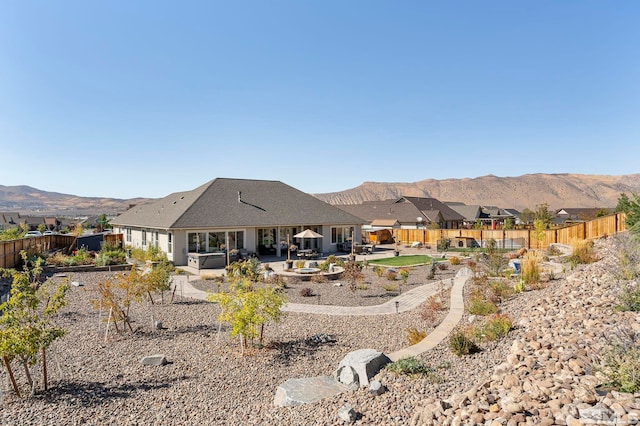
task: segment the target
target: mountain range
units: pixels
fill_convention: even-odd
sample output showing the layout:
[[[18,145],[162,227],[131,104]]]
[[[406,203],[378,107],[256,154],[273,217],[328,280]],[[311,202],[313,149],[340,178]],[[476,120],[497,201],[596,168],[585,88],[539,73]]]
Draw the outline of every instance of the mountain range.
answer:
[[[403,196],[432,197],[444,202],[460,202],[470,205],[494,206],[521,210],[527,208],[534,210],[538,205],[546,203],[550,210],[565,208],[611,208],[616,206],[621,193],[631,194],[640,193],[640,174],[621,175],[551,174],[528,174],[515,177],[501,177],[490,175],[474,178],[450,179],[427,179],[416,182],[365,182],[356,187],[337,192],[310,194],[330,204],[357,204],[365,201],[391,199]],[[84,197],[40,190],[29,186],[0,186],[0,211],[16,211],[22,214],[75,216],[79,215],[114,214],[127,210],[131,205],[143,203],[152,199],[146,198],[123,199],[102,197]]]
[[[468,205],[494,206],[522,210],[526,207],[534,211],[536,206],[546,203],[551,211],[563,208],[611,208],[616,206],[621,193],[640,193],[640,174],[614,176],[606,175],[562,174],[527,174],[515,177],[501,177],[490,175],[474,178],[436,180],[428,179],[410,183],[366,182],[354,188],[338,192],[314,194],[317,198],[334,205],[345,204],[357,204],[370,200],[380,200],[397,198],[401,196],[430,197],[445,202],[461,202]]]

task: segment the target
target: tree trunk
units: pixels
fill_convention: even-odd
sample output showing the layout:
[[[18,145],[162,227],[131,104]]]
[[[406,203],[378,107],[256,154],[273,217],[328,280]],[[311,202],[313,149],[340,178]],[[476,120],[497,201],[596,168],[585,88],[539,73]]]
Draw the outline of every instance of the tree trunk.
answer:
[[[24,367],[25,373],[28,383],[31,388],[33,388],[33,380],[30,373],[28,365],[27,360],[23,360],[22,362]]]
[[[47,391],[48,389],[47,365],[46,356],[46,351],[45,347],[42,347],[42,354],[43,374],[43,378],[44,390]]]
[[[3,360],[6,368],[10,379],[11,381],[15,392],[18,397],[21,397],[21,395],[14,376],[13,372],[11,368],[10,362],[7,356],[3,356]]]

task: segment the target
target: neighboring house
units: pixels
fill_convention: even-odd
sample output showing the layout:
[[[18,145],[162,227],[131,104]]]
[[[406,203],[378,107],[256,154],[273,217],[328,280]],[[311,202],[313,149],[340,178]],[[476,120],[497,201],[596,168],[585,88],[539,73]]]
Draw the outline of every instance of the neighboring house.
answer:
[[[397,199],[391,199],[379,201],[367,201],[361,204],[353,205],[343,205],[335,206],[360,218],[371,227],[378,223],[397,222],[400,229],[423,229],[427,228],[458,229],[462,227],[465,218],[445,204],[434,198],[408,197],[404,196]]]
[[[187,265],[189,253],[212,253],[235,249],[242,251],[287,256],[287,241],[302,248],[312,248],[324,253],[336,252],[338,244],[350,240],[353,235],[358,243],[362,222],[359,218],[281,182],[243,179],[217,178],[193,190],[171,194],[161,199],[134,207],[111,220],[114,232],[124,234],[124,245],[145,248],[151,245],[159,247],[176,266]],[[292,236],[308,228],[321,234],[324,238],[295,240]]]
[[[522,225],[523,223],[520,217],[521,216],[521,212],[516,209],[511,208],[507,208],[503,210],[511,219],[515,225]]]
[[[480,205],[467,205],[460,203],[446,203],[449,207],[458,213],[464,218],[463,222],[463,226],[467,228],[475,227],[478,220],[483,225],[485,225],[484,220],[488,219],[488,214],[484,213]]]
[[[0,212],[0,229],[7,230],[13,228],[18,227],[21,222],[20,215],[18,212]]]
[[[555,211],[554,216],[554,224],[561,224],[567,222],[580,222],[593,220],[599,217],[613,213],[614,209],[608,208],[563,208]]]

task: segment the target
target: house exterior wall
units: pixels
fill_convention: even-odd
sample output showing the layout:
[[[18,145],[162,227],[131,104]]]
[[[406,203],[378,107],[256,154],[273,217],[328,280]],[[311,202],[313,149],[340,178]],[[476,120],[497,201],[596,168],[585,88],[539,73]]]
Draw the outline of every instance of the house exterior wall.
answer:
[[[168,260],[172,261],[175,266],[183,266],[188,264],[188,233],[194,233],[221,232],[230,231],[244,231],[244,243],[245,249],[251,252],[257,252],[257,233],[258,227],[236,228],[231,229],[209,228],[205,229],[169,230],[148,228],[124,227],[115,226],[114,232],[123,234],[124,245],[132,247],[146,249],[149,245],[154,243],[153,238],[154,232],[158,232],[158,246],[167,256]],[[319,251],[326,253],[333,253],[337,252],[337,244],[331,243],[331,229],[334,227],[355,227],[354,238],[357,243],[361,243],[361,225],[323,225],[321,228],[323,237],[318,243]],[[172,233],[172,249],[169,253],[169,243],[168,234]],[[284,257],[288,256],[286,250],[281,250],[279,256]],[[146,244],[143,244],[143,231],[147,231]],[[127,242],[127,229],[130,229],[131,240]],[[292,244],[297,244],[297,241],[291,241]]]

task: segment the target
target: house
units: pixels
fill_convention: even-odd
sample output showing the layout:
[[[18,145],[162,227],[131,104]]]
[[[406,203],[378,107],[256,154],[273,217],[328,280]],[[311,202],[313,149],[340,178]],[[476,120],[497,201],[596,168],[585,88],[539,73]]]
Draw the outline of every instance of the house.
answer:
[[[0,212],[0,229],[7,230],[13,228],[18,227],[21,222],[20,215],[18,212]]]
[[[488,214],[484,212],[480,205],[468,205],[461,203],[457,203],[447,202],[446,204],[452,209],[458,213],[463,217],[463,227],[470,228],[475,227],[479,220],[482,225],[484,225],[485,220],[488,219]]]
[[[404,196],[397,199],[390,199],[379,201],[367,201],[361,204],[353,205],[343,205],[335,206],[360,218],[369,225],[363,228],[375,228],[378,223],[397,223],[396,228],[405,229],[424,229],[428,228],[455,229],[461,228],[464,221],[464,217],[437,199],[432,198],[410,197]]]
[[[604,216],[613,213],[613,209],[609,208],[562,208],[554,211],[554,223],[558,224],[574,222],[580,222],[589,221],[601,216]]]
[[[217,178],[189,191],[175,193],[149,203],[135,206],[111,220],[114,233],[124,233],[124,245],[146,249],[151,245],[161,249],[176,266],[187,265],[190,253],[225,253],[234,249],[241,252],[287,256],[287,243],[297,244],[302,248],[314,249],[324,253],[336,252],[339,244],[359,235],[362,222],[359,218],[281,182],[260,180]],[[296,240],[292,236],[308,228],[320,234],[323,238]]]

